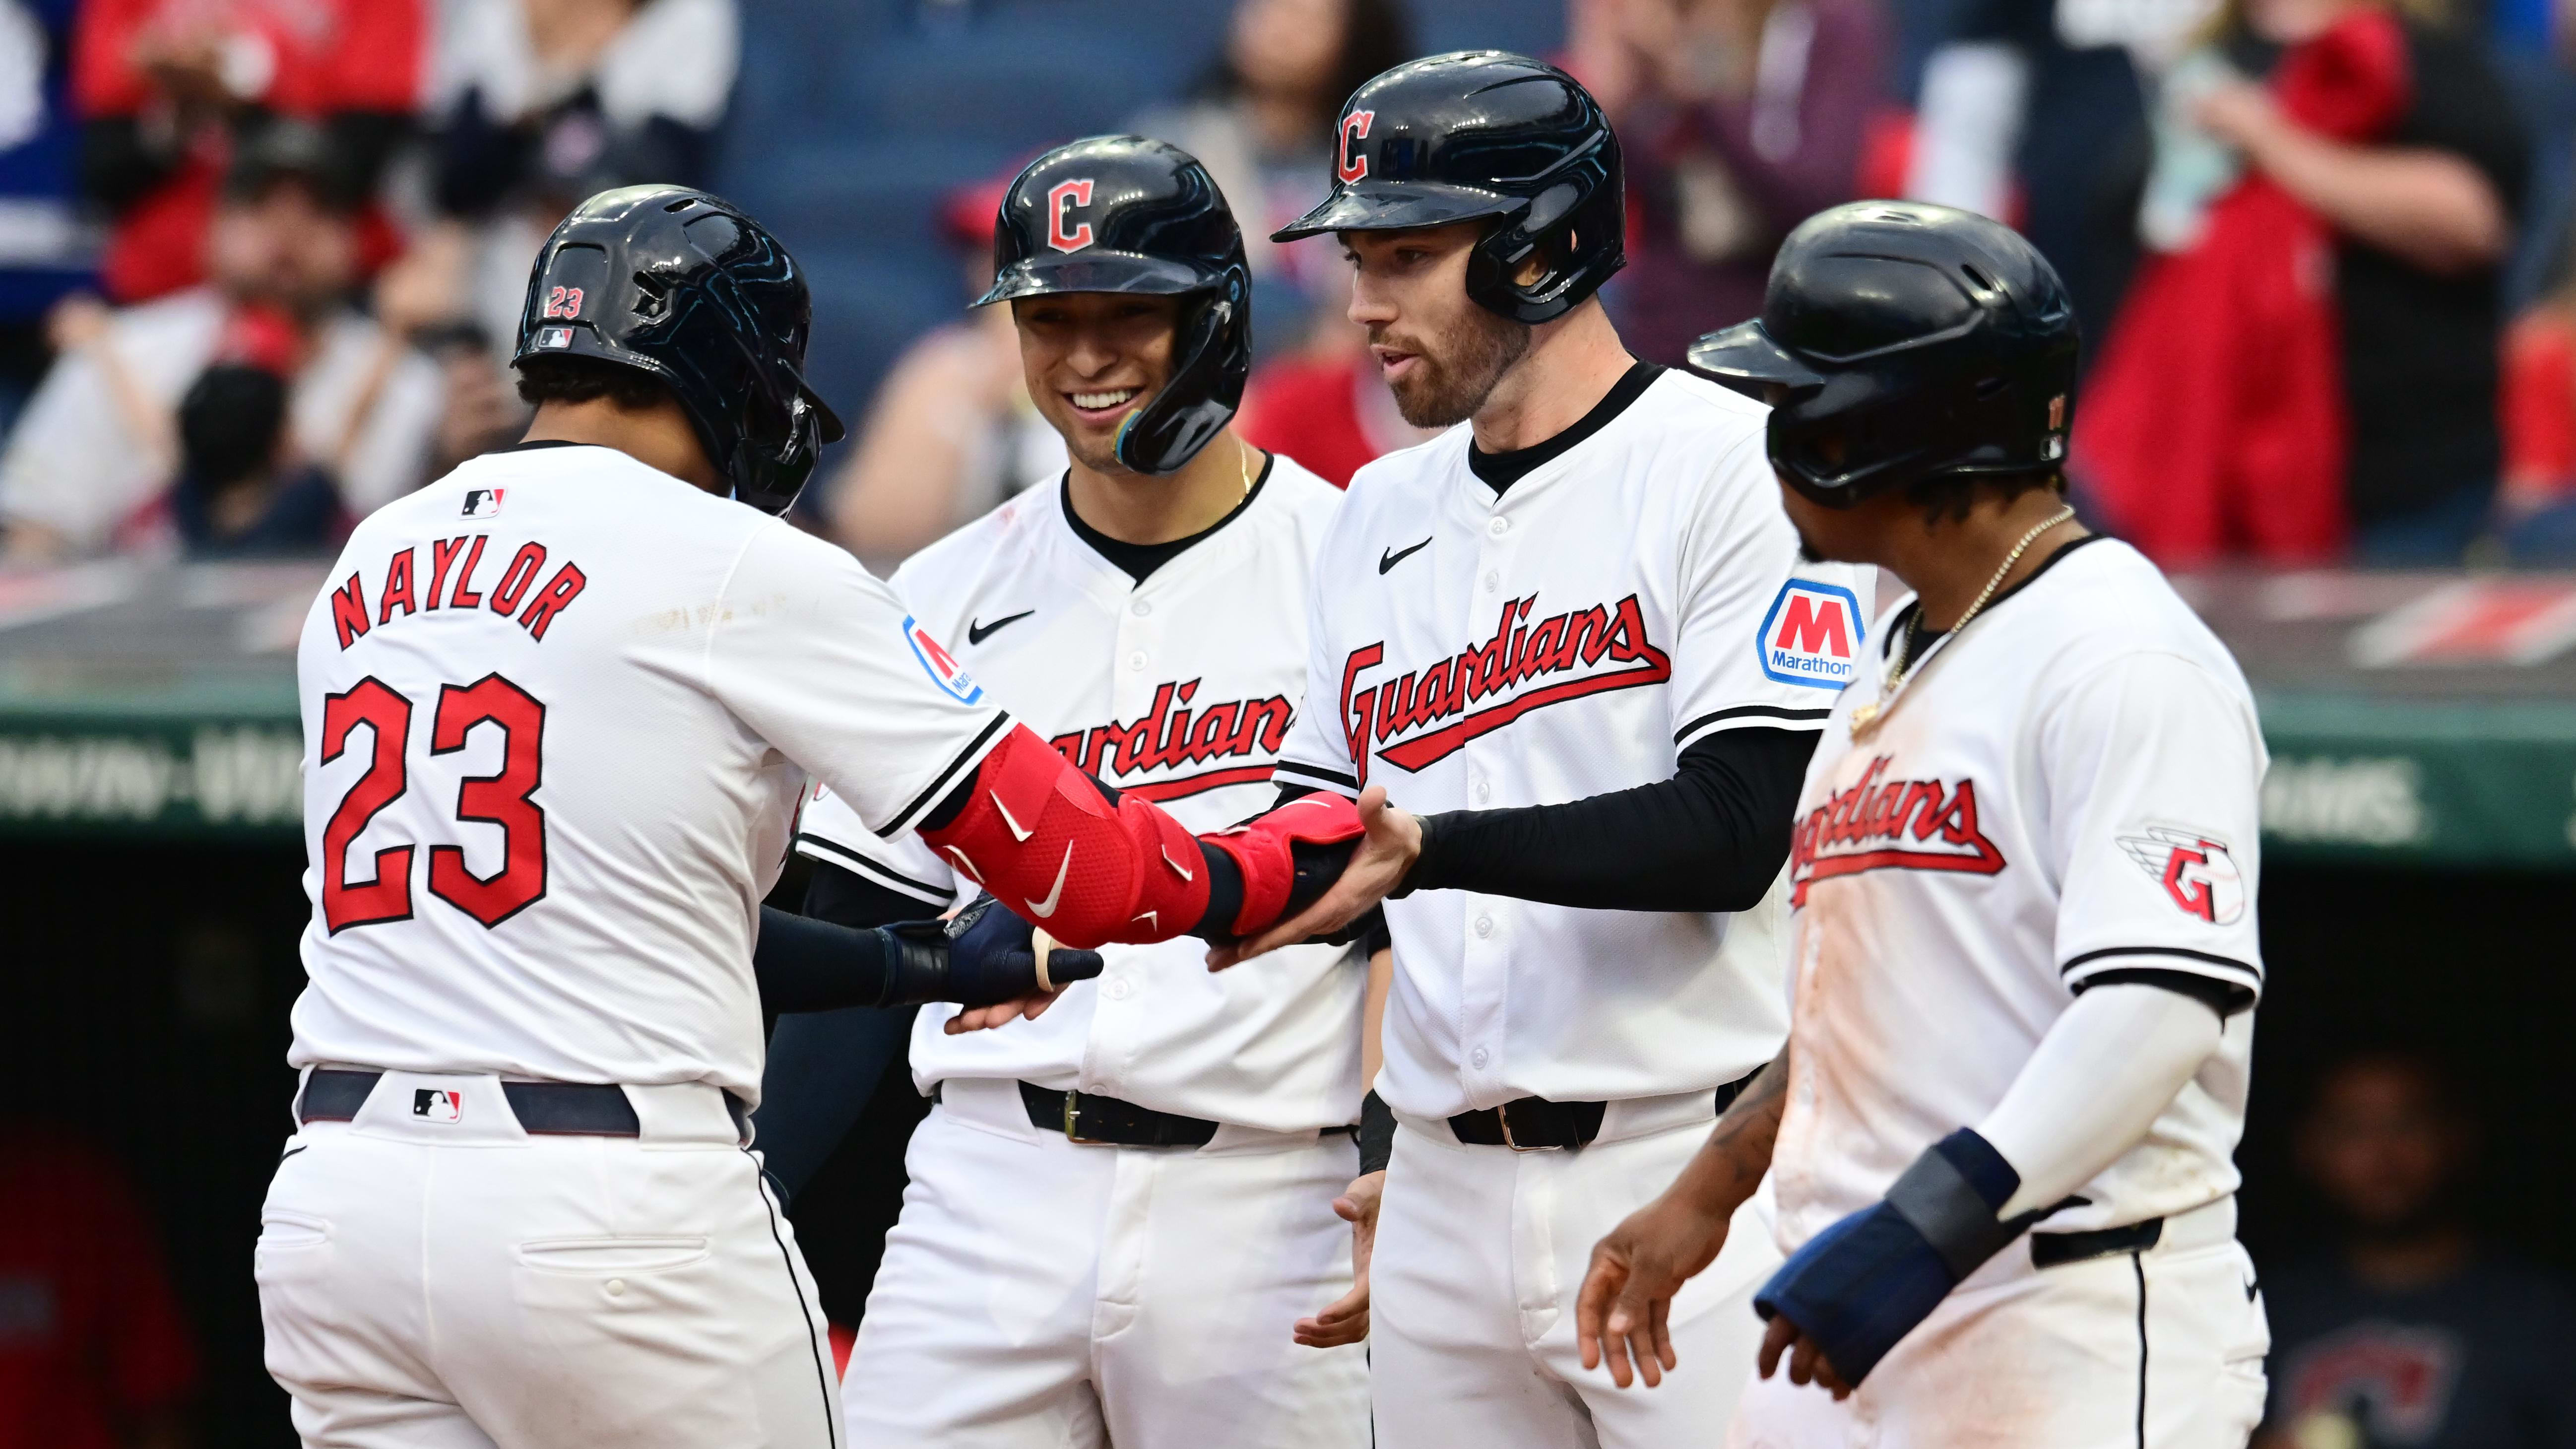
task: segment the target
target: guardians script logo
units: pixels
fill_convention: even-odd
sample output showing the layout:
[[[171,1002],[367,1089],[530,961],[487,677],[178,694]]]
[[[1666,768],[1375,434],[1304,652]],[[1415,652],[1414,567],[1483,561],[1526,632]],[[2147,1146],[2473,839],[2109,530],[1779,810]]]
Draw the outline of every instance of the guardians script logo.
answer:
[[[1366,785],[1372,742],[1379,759],[1416,773],[1474,740],[1540,708],[1589,695],[1667,682],[1673,674],[1669,656],[1650,642],[1637,595],[1532,621],[1537,595],[1505,602],[1493,637],[1414,673],[1363,682],[1385,660],[1383,641],[1356,649],[1346,658],[1341,687],[1341,717],[1358,784]]]
[[[1228,786],[1269,780],[1294,710],[1285,695],[1191,706],[1202,680],[1159,684],[1150,709],[1141,719],[1077,729],[1051,738],[1049,743],[1080,768],[1150,801],[1169,801]],[[1143,780],[1139,776],[1214,764],[1210,767]]]
[[[1792,905],[1801,907],[1813,882],[1879,869],[1896,868],[1995,875],[2006,866],[2005,857],[1979,829],[1975,785],[1965,778],[1951,788],[1939,780],[1884,780],[1891,757],[1879,756],[1851,789],[1837,792],[1796,824],[1791,859]]]

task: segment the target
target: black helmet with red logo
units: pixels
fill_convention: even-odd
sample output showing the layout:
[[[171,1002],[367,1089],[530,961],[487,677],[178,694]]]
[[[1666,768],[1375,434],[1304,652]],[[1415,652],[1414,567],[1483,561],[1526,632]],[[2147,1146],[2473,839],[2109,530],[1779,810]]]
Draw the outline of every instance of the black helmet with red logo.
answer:
[[[598,193],[576,207],[545,241],[531,273],[513,365],[552,356],[585,357],[641,370],[661,380],[680,401],[710,459],[738,499],[771,514],[785,513],[816,466],[821,446],[843,437],[843,425],[802,376],[812,306],[802,269],[774,236],[731,204],[701,191],[670,185],[638,185]]]
[[[1199,161],[1167,143],[1125,134],[1076,141],[1041,155],[1012,180],[994,224],[995,282],[974,306],[1064,293],[1119,293],[1175,296],[1186,299],[1176,325],[1169,379],[1157,395],[1122,422],[1114,448],[1121,463],[1141,473],[1168,474],[1179,470],[1225,427],[1239,406],[1251,364],[1249,274],[1241,233],[1222,192]]]
[[[1580,304],[1624,264],[1623,172],[1618,141],[1598,102],[1566,72],[1524,56],[1491,50],[1458,52],[1404,63],[1366,82],[1344,105],[1337,125],[1334,192],[1321,204],[1272,236],[1276,242],[1330,232],[1409,229],[1491,218],[1470,260],[1466,286],[1470,298],[1495,313],[1532,325],[1550,320]],[[1542,269],[1527,283],[1514,280],[1534,257]]]

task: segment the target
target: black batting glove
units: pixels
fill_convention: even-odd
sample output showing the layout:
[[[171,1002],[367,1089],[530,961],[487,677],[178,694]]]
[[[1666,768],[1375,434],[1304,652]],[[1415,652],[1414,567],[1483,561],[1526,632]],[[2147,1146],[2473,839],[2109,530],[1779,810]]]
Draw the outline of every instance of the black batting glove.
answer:
[[[912,1005],[948,1001],[968,1007],[1000,1004],[1098,976],[1105,966],[1098,952],[1056,945],[1048,953],[1046,979],[1040,980],[1032,925],[1002,908],[994,897],[985,893],[948,920],[906,922],[879,928],[891,941],[893,968],[887,975],[886,997],[878,1005]]]

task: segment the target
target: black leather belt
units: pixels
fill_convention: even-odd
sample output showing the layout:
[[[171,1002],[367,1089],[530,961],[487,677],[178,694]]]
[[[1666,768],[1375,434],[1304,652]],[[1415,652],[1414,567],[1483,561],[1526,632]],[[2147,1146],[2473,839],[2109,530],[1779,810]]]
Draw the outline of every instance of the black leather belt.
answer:
[[[1518,1151],[1580,1148],[1598,1138],[1606,1112],[1607,1102],[1557,1102],[1531,1095],[1494,1107],[1455,1115],[1447,1120],[1457,1141],[1467,1145],[1506,1146]],[[1714,1090],[1712,1118],[1723,1113],[1758,1072],[1754,1072]]]
[[[2154,1247],[2160,1240],[2164,1220],[2160,1217],[2122,1226],[2083,1232],[2031,1234],[2031,1257],[2034,1268],[2045,1269]]]
[[[1023,1081],[1017,1084],[1032,1125],[1044,1131],[1059,1131],[1076,1143],[1150,1147],[1205,1146],[1218,1131],[1218,1122],[1156,1111],[1117,1099],[1068,1091],[1054,1091]]]
[[[506,1100],[523,1129],[532,1135],[640,1136],[640,1121],[624,1090],[618,1085],[505,1081],[500,1084]],[[298,1122],[352,1121],[381,1079],[382,1072],[316,1068],[308,1076],[296,1108]],[[453,1097],[432,1089],[416,1089],[411,1114],[427,1118],[454,1111]],[[740,1101],[729,1092],[725,1094],[728,1111],[738,1130],[746,1117]]]
[[[1042,1131],[1060,1132],[1078,1144],[1158,1147],[1207,1145],[1222,1125],[1214,1121],[1163,1112],[1095,1094],[1051,1090],[1023,1081],[1017,1084],[1031,1124]],[[1355,1132],[1356,1125],[1323,1128],[1321,1136]]]

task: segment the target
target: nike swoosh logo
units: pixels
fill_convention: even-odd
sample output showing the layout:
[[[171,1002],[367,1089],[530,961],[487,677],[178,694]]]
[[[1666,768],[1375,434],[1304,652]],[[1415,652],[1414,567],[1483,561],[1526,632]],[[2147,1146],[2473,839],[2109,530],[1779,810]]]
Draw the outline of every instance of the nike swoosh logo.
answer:
[[[979,645],[991,634],[1010,624],[1029,617],[1034,613],[1032,609],[998,619],[989,625],[970,619],[968,638],[970,645]]]
[[[1017,841],[1027,841],[1033,832],[1020,826],[1018,822],[1012,817],[996,791],[988,793],[1002,819]]]
[[[1043,901],[1025,901],[1034,916],[1041,919],[1051,917],[1058,906],[1069,868],[1072,846],[1068,845],[1051,889]]]
[[[1379,565],[1379,571],[1382,576],[1388,573],[1391,569],[1414,553],[1427,546],[1432,540],[1429,536],[1425,539],[1400,551],[1388,550],[1383,552]]]

